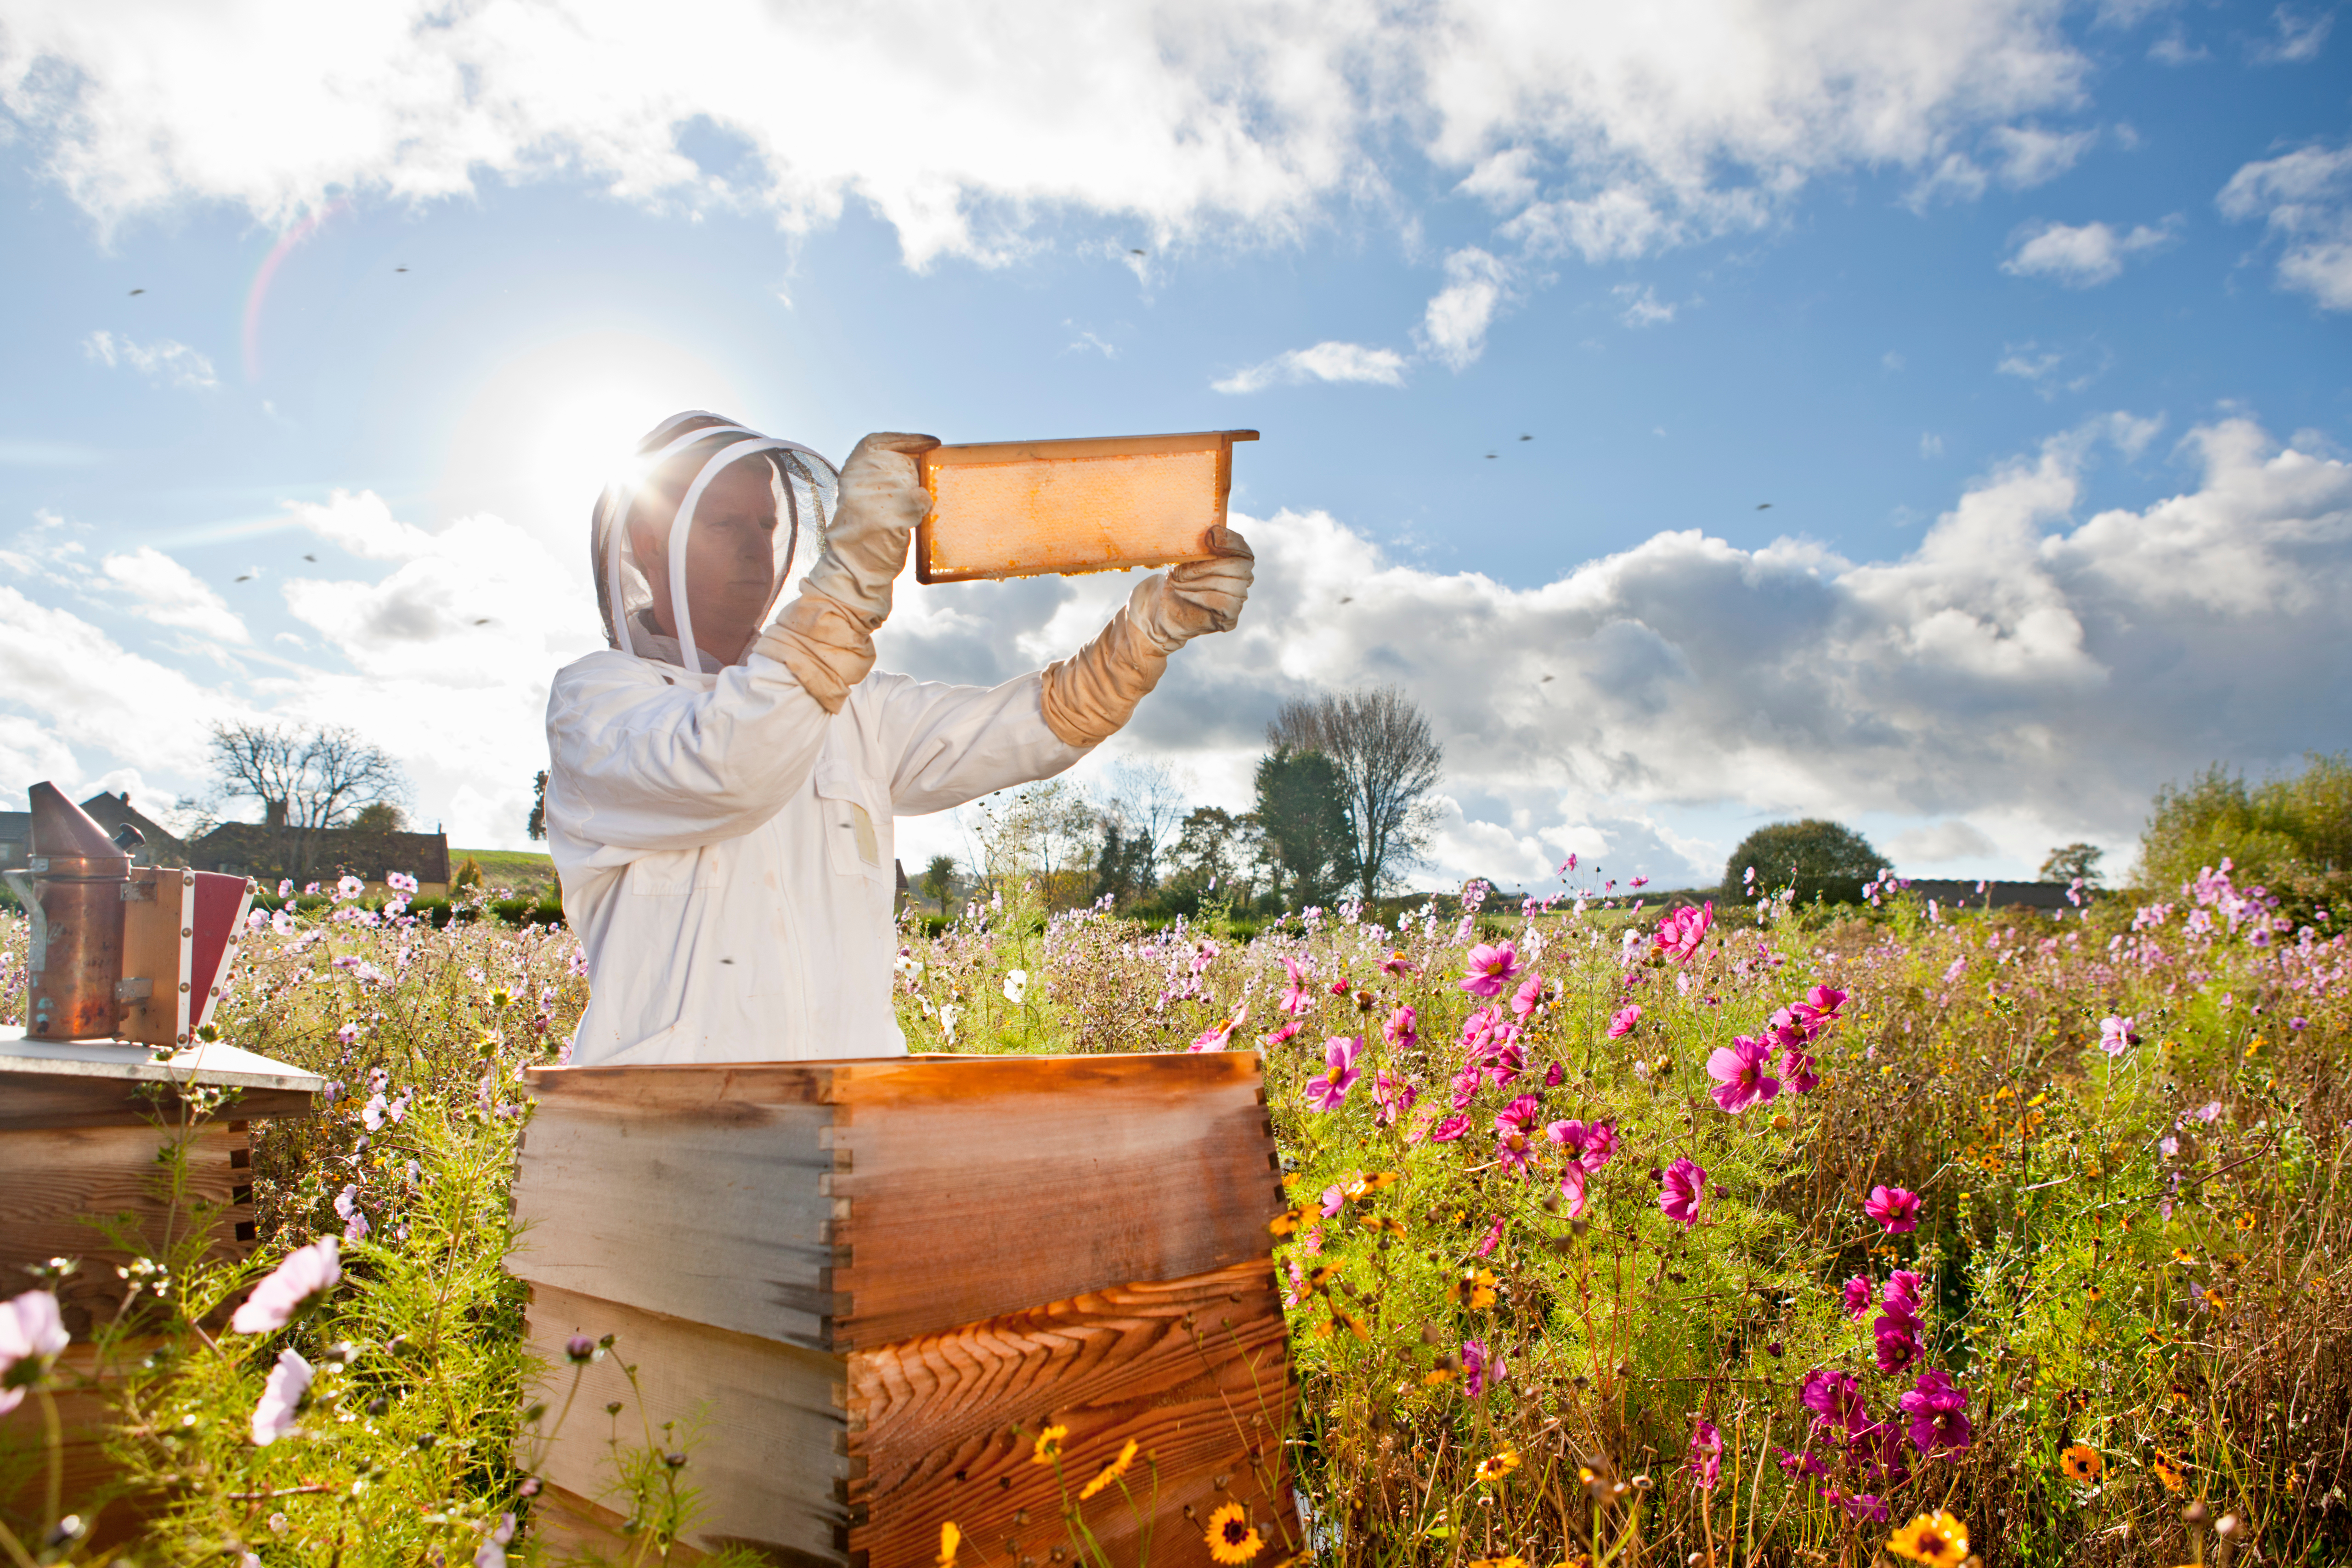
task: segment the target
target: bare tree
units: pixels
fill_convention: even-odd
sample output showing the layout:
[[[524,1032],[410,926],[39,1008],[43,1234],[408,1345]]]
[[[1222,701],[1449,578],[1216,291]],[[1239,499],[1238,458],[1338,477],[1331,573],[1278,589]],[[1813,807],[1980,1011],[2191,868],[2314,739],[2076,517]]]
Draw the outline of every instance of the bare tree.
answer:
[[[1382,687],[1285,702],[1267,730],[1268,742],[1278,751],[1320,752],[1336,765],[1346,800],[1361,894],[1370,899],[1422,857],[1434,826],[1433,808],[1425,798],[1442,777],[1443,752],[1425,711],[1399,688]]]
[[[1118,834],[1139,857],[1137,879],[1145,890],[1157,886],[1161,877],[1162,862],[1172,847],[1188,807],[1187,795],[1179,773],[1164,761],[1123,759],[1111,763],[1097,791],[1104,835]]]
[[[348,728],[338,726],[301,728],[243,723],[213,726],[211,757],[220,795],[226,799],[252,798],[261,803],[264,826],[278,839],[285,868],[299,874],[310,869],[315,836],[320,831],[349,826],[364,808],[380,804],[395,806],[407,795],[404,776],[396,760]]]

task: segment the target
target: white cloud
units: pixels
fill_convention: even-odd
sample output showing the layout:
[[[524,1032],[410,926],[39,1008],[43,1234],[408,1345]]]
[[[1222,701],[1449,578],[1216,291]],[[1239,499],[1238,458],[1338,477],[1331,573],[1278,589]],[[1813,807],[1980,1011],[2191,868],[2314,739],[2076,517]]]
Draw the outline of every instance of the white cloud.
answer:
[[[103,330],[91,332],[83,344],[87,356],[110,367],[125,364],[154,384],[198,391],[216,388],[219,384],[211,360],[190,346],[164,338],[144,346]]]
[[[1919,442],[1919,455],[1924,459],[1931,459],[1942,457],[1945,450],[1945,442],[1940,435],[1930,432],[1922,434]]]
[[[953,254],[1000,262],[1021,255],[1032,226],[1066,210],[1118,216],[1156,251],[1187,240],[1282,241],[1323,220],[1333,203],[1393,194],[1380,162],[1390,146],[1411,146],[1462,175],[1464,187],[1588,255],[1621,255],[1757,226],[1824,172],[1931,167],[1964,139],[2076,105],[2088,62],[2063,36],[2059,0],[1995,0],[1906,9],[1844,0],[1790,9],[1707,0],[1585,9],[1566,27],[1554,8],[1493,0],[1402,8],[1354,0],[1205,0],[1185,7],[1118,0],[1078,12],[993,0],[946,10],[895,0],[809,15],[748,0],[715,0],[686,28],[664,12],[615,0],[487,0],[454,9],[418,0],[354,8],[248,0],[202,9],[153,7],[132,28],[90,6],[23,7],[0,39],[0,100],[26,129],[29,160],[104,226],[192,200],[230,202],[278,226],[341,195],[417,203],[466,195],[483,179],[583,178],[649,205],[762,210],[792,234],[832,224],[856,199],[895,227],[910,265]],[[730,144],[724,166],[705,167],[680,146],[689,125]]]
[[[2315,143],[2275,158],[2246,164],[2238,171],[2216,199],[2221,212],[2234,221],[2263,217],[2273,237],[2283,243],[2277,275],[2284,287],[2309,294],[2326,310],[2352,310],[2352,142],[2332,149]]]
[[[1294,384],[1309,381],[1371,384],[1402,388],[1406,360],[1394,351],[1329,340],[1308,348],[1287,351],[1256,365],[1247,367],[1212,384],[1213,391],[1232,395],[1249,394],[1275,384]]]
[[[1446,287],[1428,301],[1419,336],[1429,352],[1456,372],[1465,369],[1483,353],[1486,336],[1498,308],[1507,300],[1511,279],[1511,268],[1481,247],[1467,247],[1451,253],[1444,258]]]
[[[2085,289],[2105,283],[2120,275],[2126,258],[2166,247],[2177,239],[2181,225],[2179,215],[2172,215],[2155,226],[2138,226],[2122,234],[2104,221],[2072,226],[2053,222],[2028,225],[2012,236],[2015,249],[2000,268],[2013,275],[2047,277],[2065,287]]]
[[[1672,322],[1677,307],[1670,302],[1660,302],[1652,286],[1625,284],[1612,289],[1612,297],[1619,301],[1622,320],[1627,326],[1638,328]]]
[[[2108,369],[2112,357],[2105,350],[2083,347],[2068,350],[2046,349],[2032,339],[2021,344],[2005,344],[1995,373],[2026,381],[2044,401],[2053,400],[2059,394],[2082,392]]]
[[[2336,20],[2332,10],[2305,16],[2283,5],[2274,8],[2273,16],[2277,31],[2275,38],[2257,43],[2250,51],[2251,58],[2258,63],[2304,63],[2318,57]]]
[[[2070,170],[2098,139],[2096,131],[2055,132],[2031,126],[1996,126],[1987,133],[1986,142],[2000,159],[2000,178],[2004,184],[2018,190],[2041,185]]]
[[[1932,864],[1994,856],[1999,847],[1983,833],[1963,819],[1948,819],[1904,831],[1889,841],[1888,851],[1901,865]]]
[[[174,559],[147,545],[128,553],[107,555],[100,566],[107,576],[136,597],[135,613],[160,625],[180,627],[231,642],[249,643],[249,634],[242,619],[230,610],[218,593]]]
[[[2110,415],[1977,480],[1902,558],[1855,563],[1801,539],[1745,550],[1695,531],[1668,531],[1532,589],[1407,565],[1328,514],[1238,521],[1259,554],[1257,586],[1240,630],[1188,647],[1123,740],[1132,748],[1178,753],[1245,798],[1245,767],[1277,702],[1310,689],[1396,681],[1429,707],[1448,749],[1446,793],[1466,813],[1450,870],[1532,878],[1539,845],[1563,823],[1620,821],[1726,801],[1753,813],[2000,820],[2004,847],[2133,836],[2153,787],[2220,756],[2254,763],[2334,743],[2341,716],[2278,670],[2327,668],[2352,653],[2352,633],[2336,609],[2352,591],[2352,466],[2286,448],[2243,419],[2200,427],[2180,448],[2201,474],[2193,485],[2145,509],[2105,510],[2079,521],[2088,460],[2105,447],[2143,450],[2154,422]],[[884,631],[886,663],[921,674],[991,679],[1076,647],[1128,589],[1110,578],[927,590]],[[1683,858],[1710,876],[1700,847]]]

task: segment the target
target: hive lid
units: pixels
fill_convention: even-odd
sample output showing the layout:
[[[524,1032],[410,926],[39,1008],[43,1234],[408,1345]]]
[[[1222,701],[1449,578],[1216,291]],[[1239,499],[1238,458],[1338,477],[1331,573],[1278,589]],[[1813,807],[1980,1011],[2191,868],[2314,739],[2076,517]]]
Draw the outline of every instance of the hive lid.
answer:
[[[161,1107],[141,1091],[143,1085],[240,1090],[236,1100],[215,1114],[225,1119],[308,1114],[325,1080],[305,1069],[220,1042],[203,1042],[167,1055],[143,1045],[30,1040],[21,1026],[0,1026],[0,1130],[27,1127],[117,1125],[143,1121],[169,1105],[168,1097]]]

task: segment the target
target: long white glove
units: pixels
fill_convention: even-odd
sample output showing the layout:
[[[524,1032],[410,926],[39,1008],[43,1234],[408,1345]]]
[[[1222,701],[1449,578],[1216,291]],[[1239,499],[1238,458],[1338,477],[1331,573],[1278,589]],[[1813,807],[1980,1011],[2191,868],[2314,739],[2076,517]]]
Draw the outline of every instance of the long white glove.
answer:
[[[1241,535],[1220,525],[1206,542],[1218,554],[1210,560],[1183,563],[1142,580],[1099,635],[1071,658],[1050,666],[1043,672],[1042,708],[1047,726],[1066,744],[1082,748],[1096,745],[1123,726],[1141,699],[1156,687],[1169,655],[1195,637],[1234,628],[1253,581],[1254,555]]]
[[[837,712],[850,690],[870,671],[875,656],[870,634],[883,625],[891,610],[893,584],[904,567],[912,531],[931,506],[931,497],[920,486],[914,457],[940,445],[936,437],[876,432],[860,440],[841,470],[835,511],[825,531],[824,549],[803,580],[800,593],[762,636],[756,649],[782,662],[828,712]]]

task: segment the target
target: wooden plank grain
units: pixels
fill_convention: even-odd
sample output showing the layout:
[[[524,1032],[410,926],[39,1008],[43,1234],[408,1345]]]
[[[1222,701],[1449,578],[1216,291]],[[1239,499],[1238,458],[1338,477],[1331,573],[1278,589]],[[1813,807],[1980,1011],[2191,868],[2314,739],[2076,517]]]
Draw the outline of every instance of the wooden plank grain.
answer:
[[[950,1064],[887,1060],[842,1065],[835,1073],[834,1147],[848,1158],[828,1190],[848,1206],[832,1234],[849,1252],[832,1281],[850,1303],[832,1330],[835,1348],[860,1349],[919,1336],[1129,1281],[1181,1279],[1268,1255],[1267,1218],[1282,1206],[1257,1059],[1252,1052],[968,1059]]]
[[[833,1318],[835,1199],[824,1190],[836,1160],[826,1142],[833,1112],[825,1106],[793,1100],[749,1100],[729,1093],[724,1073],[708,1069],[643,1069],[637,1077],[671,1079],[640,1096],[616,1092],[613,1083],[572,1080],[555,1092],[542,1092],[530,1124],[512,1199],[524,1228],[509,1267],[526,1280],[793,1344],[826,1349]]]
[[[58,1291],[66,1327],[78,1338],[88,1334],[93,1317],[111,1318],[124,1288],[114,1270],[134,1255],[111,1244],[99,1219],[121,1220],[155,1253],[201,1220],[213,1237],[207,1258],[223,1262],[244,1255],[237,1226],[251,1223],[250,1173],[237,1160],[250,1150],[246,1124],[207,1121],[182,1133],[143,1125],[26,1129],[0,1133],[0,1277],[23,1281],[26,1269],[58,1256],[84,1259],[84,1266],[63,1281]],[[184,1139],[188,1184],[177,1202],[163,1187],[169,1173],[158,1159],[168,1140]]]
[[[540,1394],[555,1410],[570,1399],[570,1413],[549,1451],[534,1460],[527,1443],[520,1456],[554,1485],[601,1506],[616,1501],[612,1443],[632,1447],[676,1443],[689,1455],[681,1478],[698,1489],[702,1512],[685,1538],[706,1552],[729,1543],[751,1544],[778,1562],[845,1565],[840,1543],[848,1513],[841,1496],[852,1468],[845,1455],[839,1359],[535,1283],[526,1321],[530,1346],[552,1369]],[[581,1369],[576,1394],[564,1345],[574,1333],[596,1338],[616,1336],[610,1353]],[[630,1386],[624,1366],[635,1366],[643,1403]],[[624,1406],[616,1418],[604,1412],[612,1402]]]
[[[1281,1312],[1270,1263],[1252,1262],[1179,1281],[1118,1287],[956,1330],[854,1353],[848,1360],[850,1447],[866,1465],[849,1483],[851,1548],[873,1565],[921,1563],[936,1548],[940,1522],[951,1520],[989,1554],[1043,1561],[1067,1540],[1063,1506],[1133,1437],[1143,1450],[1126,1479],[1080,1505],[1088,1526],[1116,1561],[1136,1560],[1148,1524],[1154,1565],[1209,1562],[1202,1528],[1217,1505],[1241,1500],[1270,1537],[1295,1529],[1279,1440],[1292,1401]],[[1068,1427],[1061,1471],[1032,1460],[1034,1435],[1049,1423]]]

